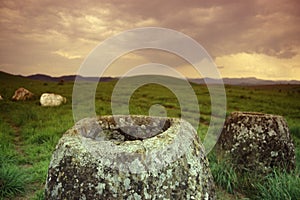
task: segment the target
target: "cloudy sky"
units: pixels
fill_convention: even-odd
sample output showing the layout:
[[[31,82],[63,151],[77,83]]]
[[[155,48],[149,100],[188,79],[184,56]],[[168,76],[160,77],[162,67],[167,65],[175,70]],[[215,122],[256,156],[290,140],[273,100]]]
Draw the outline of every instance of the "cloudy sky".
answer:
[[[204,0],[153,0],[149,1],[135,0],[99,0],[83,1],[26,0],[22,1],[12,0],[0,0],[0,41],[0,71],[25,75],[41,73],[55,76],[69,74],[75,74],[83,61],[95,47],[106,39],[117,34],[130,29],[150,26],[167,28],[182,32],[195,40],[205,48],[218,67],[223,77],[253,77],[276,80],[283,79],[300,79],[300,2],[296,0],[255,0],[251,1],[225,0],[208,1]],[[145,50],[130,53],[120,58],[108,68],[106,75],[119,76],[125,73],[130,67],[152,62],[169,64],[185,76],[190,77],[199,77],[192,67],[179,58],[166,52]]]

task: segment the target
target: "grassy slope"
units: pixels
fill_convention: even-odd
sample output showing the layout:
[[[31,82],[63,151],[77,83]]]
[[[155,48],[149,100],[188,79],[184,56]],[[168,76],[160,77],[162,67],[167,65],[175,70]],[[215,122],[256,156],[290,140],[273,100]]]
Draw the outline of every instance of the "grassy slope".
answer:
[[[42,192],[45,181],[48,165],[53,151],[58,140],[66,130],[72,126],[73,122],[71,101],[73,84],[67,82],[63,85],[51,82],[35,81],[0,73],[0,93],[5,100],[0,102],[0,164],[0,175],[2,169],[10,168],[15,170],[12,174],[18,172],[22,183],[16,183],[18,189],[17,193],[23,193],[23,199],[42,198]],[[226,86],[228,113],[235,110],[248,111],[255,111],[283,115],[287,120],[293,135],[296,146],[297,162],[298,169],[299,169],[300,145],[300,106],[299,102],[300,94],[300,86],[288,85],[287,86],[265,87],[252,87]],[[131,114],[148,114],[149,107],[153,104],[161,104],[167,108],[168,116],[176,117],[180,117],[180,109],[176,96],[169,91],[164,87],[152,84],[144,86],[137,90],[132,96],[130,102],[130,110]],[[68,98],[68,103],[59,107],[53,108],[45,108],[38,105],[39,99],[27,102],[13,102],[9,100],[17,87],[25,87],[34,93],[38,97],[44,92],[52,92],[60,94]],[[209,94],[205,86],[192,85],[198,97],[200,103],[201,117],[200,119],[201,125],[198,131],[201,136],[206,133],[207,127],[209,123],[210,109],[210,101]],[[97,90],[96,99],[96,108],[97,114],[104,115],[111,113],[110,104],[110,98],[115,82],[111,82],[100,84]],[[229,199],[234,199],[243,196],[238,194],[234,195],[230,195],[222,190],[218,190],[218,194]],[[8,171],[1,174],[9,175]]]

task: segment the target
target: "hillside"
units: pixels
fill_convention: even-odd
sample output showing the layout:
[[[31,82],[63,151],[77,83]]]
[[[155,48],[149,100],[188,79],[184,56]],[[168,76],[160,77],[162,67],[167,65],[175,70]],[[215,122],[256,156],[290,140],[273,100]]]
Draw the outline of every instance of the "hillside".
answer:
[[[260,85],[284,85],[288,84],[295,85],[299,85],[300,83],[300,81],[294,80],[288,81],[284,80],[274,81],[270,80],[266,80],[258,79],[254,77],[251,77],[247,78],[223,78],[223,80],[224,84],[229,85],[239,85],[243,86]],[[212,84],[219,83],[219,81],[215,79],[206,78],[204,79],[190,79],[190,81],[194,83],[203,84],[207,83]]]

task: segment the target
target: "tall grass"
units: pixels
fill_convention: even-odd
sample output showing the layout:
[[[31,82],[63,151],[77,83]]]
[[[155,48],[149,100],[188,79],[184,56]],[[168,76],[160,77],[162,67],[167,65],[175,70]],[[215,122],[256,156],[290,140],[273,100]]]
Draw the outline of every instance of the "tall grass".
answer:
[[[279,172],[275,170],[274,171],[274,172],[266,177],[266,179],[261,183],[256,183],[255,186],[256,192],[258,194],[253,197],[257,199],[272,200],[298,200],[300,197],[300,180],[299,173],[293,172],[295,173]]]
[[[214,152],[209,154],[210,168],[216,185],[220,187],[227,192],[231,194],[245,194],[252,199],[277,200],[298,200],[300,196],[300,172],[298,168],[291,172],[287,172],[283,170],[275,169],[274,168],[273,172],[265,177],[254,172],[248,172],[240,173],[235,170],[235,166],[233,165],[226,159],[218,160]],[[220,196],[219,199],[223,199]]]
[[[209,155],[210,167],[215,183],[221,187],[228,192],[228,193],[233,194],[238,187],[238,177],[236,173],[232,164],[227,160],[218,160],[214,152],[213,152]]]
[[[2,165],[0,168],[0,198],[9,197],[13,197],[13,196],[25,193],[26,184],[29,182],[28,178],[22,169],[14,165]]]
[[[18,154],[15,149],[13,142],[14,137],[14,132],[7,122],[2,119],[0,121],[0,199],[7,197],[13,197],[13,196],[25,193],[26,184],[28,183],[28,177],[21,168],[16,165],[19,163]]]
[[[45,193],[44,189],[40,189],[42,190],[39,190],[36,192],[34,198],[33,196],[33,200],[44,200],[45,199],[44,194]]]
[[[292,126],[289,128],[291,135],[298,138],[299,140],[300,138],[300,126],[299,125],[295,125],[293,126]]]

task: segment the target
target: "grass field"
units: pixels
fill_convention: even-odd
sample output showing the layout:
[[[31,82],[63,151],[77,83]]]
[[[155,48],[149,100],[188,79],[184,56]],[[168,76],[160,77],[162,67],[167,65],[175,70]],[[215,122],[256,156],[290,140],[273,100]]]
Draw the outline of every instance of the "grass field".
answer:
[[[66,82],[62,85],[52,82],[36,81],[6,74],[0,72],[0,93],[5,100],[0,101],[0,198],[32,199],[43,199],[43,191],[48,167],[54,148],[62,134],[73,125],[72,106],[71,102],[73,82]],[[224,162],[219,162],[211,152],[209,156],[211,168],[217,187],[218,199],[295,199],[300,196],[300,107],[300,85],[278,85],[276,86],[226,86],[227,102],[227,114],[233,111],[256,111],[284,116],[288,123],[296,148],[297,169],[291,174],[276,171],[268,177],[259,177],[241,176],[233,170],[234,166]],[[160,104],[166,107],[169,117],[180,117],[180,107],[175,95],[164,87],[153,84],[148,84],[138,89],[132,96],[130,102],[130,114],[148,114],[149,107],[154,104]],[[210,118],[210,98],[206,86],[193,84],[193,88],[198,97],[201,114],[198,132],[201,139],[206,132]],[[112,91],[116,81],[104,82],[99,85],[96,96],[96,112],[100,115],[111,114],[110,104]],[[39,102],[39,96],[46,91],[64,95],[68,100],[67,104],[57,107],[40,107]],[[37,96],[35,100],[23,102],[14,102],[10,100],[15,90],[20,87],[25,87]]]

